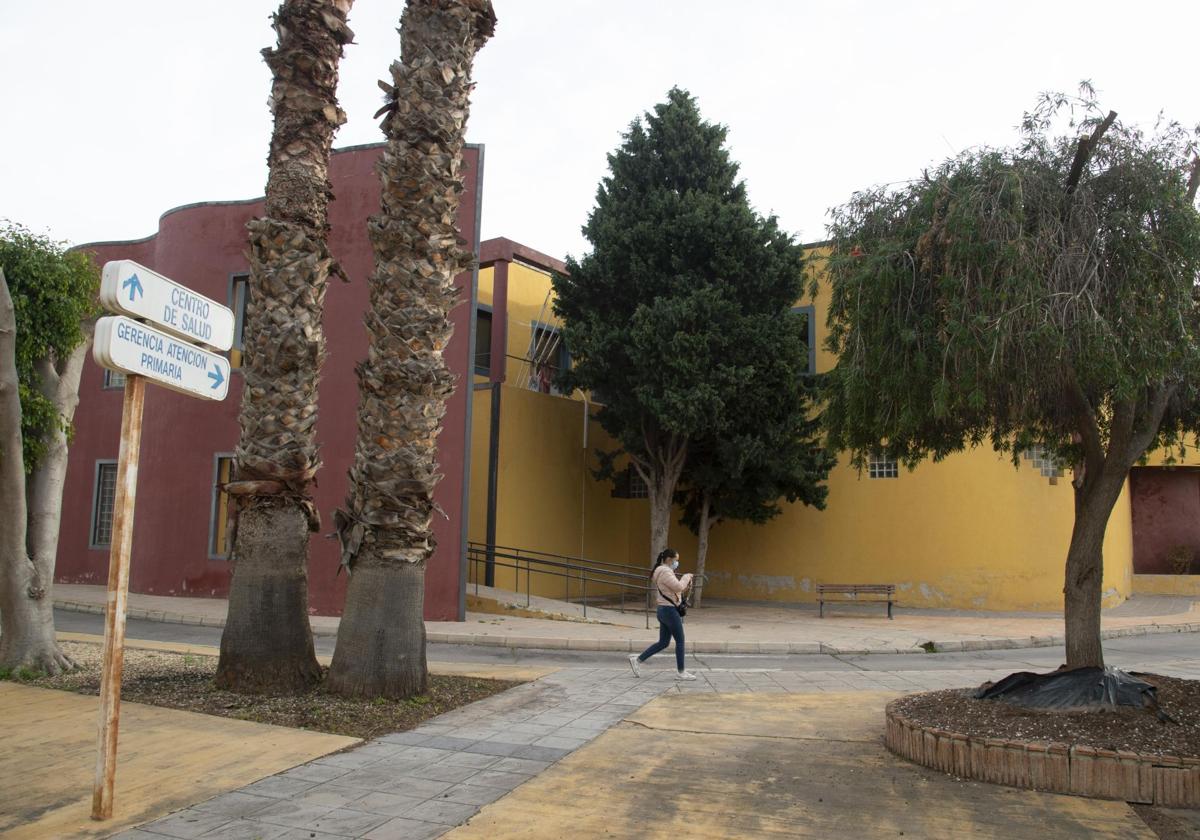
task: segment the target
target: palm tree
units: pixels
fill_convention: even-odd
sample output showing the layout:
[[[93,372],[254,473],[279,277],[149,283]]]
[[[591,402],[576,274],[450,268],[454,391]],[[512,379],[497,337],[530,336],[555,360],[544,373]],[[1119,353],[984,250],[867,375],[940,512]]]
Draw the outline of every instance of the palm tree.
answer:
[[[401,59],[393,64],[383,127],[388,140],[381,163],[382,212],[370,221],[369,232],[375,254],[366,324],[369,337],[368,355],[358,368],[360,395],[357,441],[346,510],[333,514],[342,545],[342,561],[351,575],[327,688],[343,695],[405,697],[425,691],[427,677],[423,615],[425,562],[434,549],[431,522],[435,509],[433,490],[439,479],[436,442],[454,380],[442,356],[453,330],[448,315],[457,298],[452,278],[471,264],[471,255],[460,247],[455,218],[463,185],[461,166],[474,56],[494,31],[495,17],[490,0],[408,0],[401,21]]]
[[[332,191],[327,175],[333,135],[346,118],[336,99],[339,59],[353,35],[346,22],[352,0],[284,0],[273,19],[279,46],[262,52],[274,76],[270,102],[274,118],[264,216],[249,222],[251,274],[244,324],[244,385],[234,479],[226,488],[237,501],[232,553],[233,579],[216,680],[221,687],[244,691],[295,691],[321,680],[308,617],[307,572],[309,533],[318,530],[319,521],[310,490],[320,464],[315,436],[319,371],[325,353],[322,323],[324,296],[329,273],[342,274],[327,250],[327,204]]]

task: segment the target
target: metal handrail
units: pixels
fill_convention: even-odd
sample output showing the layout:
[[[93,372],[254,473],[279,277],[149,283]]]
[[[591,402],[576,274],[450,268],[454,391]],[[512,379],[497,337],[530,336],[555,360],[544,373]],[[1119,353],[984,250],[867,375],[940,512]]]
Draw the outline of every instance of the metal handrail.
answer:
[[[527,556],[546,557],[567,561],[573,564],[587,568],[599,567],[628,570],[630,574],[645,576],[651,572],[650,568],[636,565],[615,563],[597,560],[570,555],[564,555],[510,546],[495,545],[491,546],[485,543],[469,542],[467,546],[485,550],[490,549],[497,552],[511,552],[515,555],[523,557]]]
[[[567,583],[566,599],[570,600],[570,581],[580,581],[583,616],[587,615],[587,582],[620,587],[621,612],[625,612],[625,597],[628,590],[643,594],[643,609],[648,630],[652,590],[647,579],[648,572],[633,566],[588,561],[578,562],[583,559],[535,551],[470,542],[468,546],[468,559],[475,564],[475,588],[478,596],[480,575],[479,563],[491,563],[495,566],[514,569],[517,587],[519,587],[522,564],[526,575],[527,607],[531,602],[531,580],[534,573],[564,578]],[[619,571],[618,569],[637,569],[636,572]],[[614,568],[596,568],[596,566],[609,566]]]

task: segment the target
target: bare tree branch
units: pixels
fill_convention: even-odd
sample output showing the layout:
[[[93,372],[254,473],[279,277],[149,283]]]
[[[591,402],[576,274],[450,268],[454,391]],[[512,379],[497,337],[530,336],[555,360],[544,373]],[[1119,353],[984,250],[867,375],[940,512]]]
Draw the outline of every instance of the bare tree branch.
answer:
[[[1196,155],[1194,159],[1187,186],[1186,197],[1189,204],[1194,204],[1198,187],[1200,187],[1200,155]]]
[[[1116,119],[1118,113],[1110,110],[1104,120],[1098,125],[1090,136],[1086,138],[1080,138],[1064,190],[1068,196],[1074,192],[1082,176],[1083,170],[1093,153],[1100,139]]]

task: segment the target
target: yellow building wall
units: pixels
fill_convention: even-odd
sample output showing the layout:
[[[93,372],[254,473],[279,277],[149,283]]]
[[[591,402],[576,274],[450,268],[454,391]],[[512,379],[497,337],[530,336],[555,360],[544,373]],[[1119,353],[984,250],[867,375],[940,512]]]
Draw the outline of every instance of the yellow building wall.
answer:
[[[508,267],[507,293],[508,327],[506,346],[505,379],[508,384],[526,386],[530,372],[528,364],[521,361],[531,356],[534,323],[559,328],[562,321],[554,314],[548,294],[551,288],[551,277],[549,273],[519,262],[509,262]],[[494,267],[490,265],[479,269],[478,290],[478,302],[489,307],[493,306]],[[494,315],[493,330],[499,322]],[[483,381],[486,377],[476,376],[476,381]]]
[[[610,483],[594,481],[591,471],[598,467],[595,450],[615,447],[593,418],[588,421],[586,448],[584,440],[585,402],[502,385],[500,403],[500,449],[498,469],[496,545],[621,565],[642,564],[641,558],[631,557],[629,540],[631,513],[645,501],[612,498]],[[486,544],[488,450],[491,391],[475,391],[472,436],[472,477],[469,512],[469,541]],[[548,597],[580,597],[584,585],[577,579],[535,572],[549,567],[534,565],[535,573],[527,576],[522,563],[517,570],[499,565],[515,562],[501,558],[494,573],[496,587]],[[593,581],[586,584],[588,596],[619,593],[620,586],[602,586]],[[470,581],[483,580],[482,563],[470,563]]]
[[[707,565],[709,595],[723,598],[785,602],[815,602],[816,583],[895,583],[900,606],[990,610],[1060,611],[1065,562],[1074,515],[1070,470],[1053,485],[1024,458],[1016,469],[1009,458],[983,448],[954,455],[938,463],[927,462],[892,479],[872,479],[841,462],[831,473],[826,511],[788,504],[780,516],[763,526],[721,522],[712,530]],[[584,449],[583,402],[515,387],[521,361],[507,359],[509,382],[502,390],[497,544],[641,567],[649,566],[649,501],[613,498],[610,483],[592,480],[595,448],[614,448],[595,421],[590,422]],[[546,299],[550,275],[518,263],[509,264],[509,356],[527,356],[533,321],[556,323]],[[1128,483],[1111,515],[1104,545],[1103,603],[1109,607],[1124,601],[1132,592],[1132,526]],[[486,529],[487,457],[490,392],[475,392],[469,539],[483,543]],[[829,289],[822,284],[815,298],[798,302],[814,305],[817,372],[829,370],[836,360],[823,345]],[[677,523],[677,511],[668,542],[683,553],[681,569],[694,570],[696,538]],[[535,574],[531,581],[533,595],[564,596],[566,581]],[[497,568],[496,585],[525,592],[525,574]],[[488,305],[492,299],[492,268],[480,270],[479,299]],[[821,251],[810,264],[819,272]],[[580,594],[576,581],[570,595]]]

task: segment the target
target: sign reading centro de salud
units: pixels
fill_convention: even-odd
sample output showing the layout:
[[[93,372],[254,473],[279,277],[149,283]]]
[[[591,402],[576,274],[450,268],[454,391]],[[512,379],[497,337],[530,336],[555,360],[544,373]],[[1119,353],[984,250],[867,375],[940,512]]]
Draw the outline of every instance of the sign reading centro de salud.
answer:
[[[227,394],[230,366],[227,358],[123,316],[110,316],[99,319],[96,326],[93,350],[93,358],[103,367],[141,376],[162,386],[195,397],[217,401],[224,400]]]
[[[108,261],[103,267],[99,302],[109,311],[152,322],[167,332],[193,342],[201,343],[220,351],[231,349],[234,333],[234,316],[231,310],[131,260]]]

